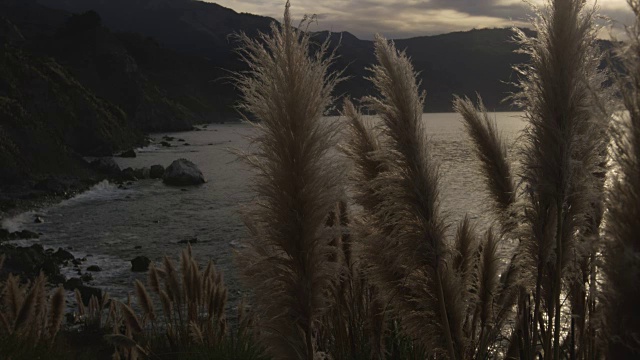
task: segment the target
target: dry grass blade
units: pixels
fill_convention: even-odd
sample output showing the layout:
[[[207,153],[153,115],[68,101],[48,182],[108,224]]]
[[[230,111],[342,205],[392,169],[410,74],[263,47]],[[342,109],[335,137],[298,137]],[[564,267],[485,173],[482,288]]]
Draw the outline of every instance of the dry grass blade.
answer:
[[[163,290],[161,290],[160,294],[160,298],[163,312],[165,317],[170,321],[173,319],[172,308],[172,304],[169,295]]]
[[[142,325],[132,309],[127,304],[121,303],[120,305],[121,311],[124,317],[125,325],[134,333],[139,333],[143,331]]]
[[[342,147],[345,153],[352,159],[354,167],[352,173],[353,180],[357,185],[354,187],[357,195],[355,199],[357,203],[364,207],[368,212],[372,212],[383,200],[376,192],[373,181],[379,174],[385,170],[385,164],[377,156],[381,150],[381,145],[371,123],[366,121],[356,109],[350,100],[346,99],[343,106],[343,114],[348,121],[348,139]]]
[[[148,281],[149,285],[153,291],[157,294],[160,294],[160,286],[159,275],[154,263],[153,262],[150,266],[148,276]]]
[[[32,287],[31,291],[35,291],[36,304],[34,311],[34,319],[32,329],[32,335],[39,339],[44,334],[44,330],[46,326],[47,318],[47,296],[45,287],[46,279],[45,275],[41,272],[35,281]]]
[[[8,319],[12,322],[16,318],[21,307],[24,299],[24,294],[23,290],[19,287],[19,278],[10,273],[5,283],[3,296],[3,300],[5,307],[9,310]]]
[[[65,306],[65,292],[63,287],[58,287],[55,292],[51,298],[50,303],[49,335],[51,339],[55,338],[55,337],[61,326],[64,314]]]
[[[480,312],[481,329],[485,331],[493,325],[495,303],[494,298],[497,294],[500,276],[500,259],[497,253],[498,239],[490,228],[486,234],[482,249],[481,260],[479,266],[478,276],[479,280],[478,293],[478,297]]]
[[[204,344],[204,338],[202,332],[199,327],[198,324],[193,321],[189,323],[189,333],[193,341],[197,344]]]
[[[368,103],[382,120],[383,148],[388,147],[379,157],[387,168],[373,180],[376,191],[381,196],[381,201],[371,215],[375,222],[375,235],[368,239],[366,261],[371,265],[368,271],[374,284],[387,294],[408,335],[418,340],[435,354],[445,354],[452,359],[461,357],[463,342],[459,309],[459,291],[455,291],[457,281],[450,267],[444,265],[449,252],[444,236],[444,226],[439,209],[438,196],[438,173],[429,153],[427,137],[422,119],[424,97],[419,92],[415,73],[407,56],[397,51],[393,45],[378,35],[375,41],[375,53],[379,64],[372,68],[373,75],[371,79],[382,98],[367,98]]]
[[[452,264],[457,273],[461,276],[463,284],[466,290],[471,288],[472,274],[477,263],[479,242],[476,237],[476,232],[475,225],[471,223],[471,221],[468,216],[466,216],[460,223],[457,230],[455,240],[455,252],[453,256]]]
[[[84,303],[81,295],[79,290],[75,288],[74,292],[76,303],[78,307],[79,313],[80,317],[81,316],[85,315],[86,311]]]
[[[152,301],[145,287],[139,280],[135,280],[135,287],[136,293],[140,307],[142,308],[146,316],[152,321],[154,321],[156,317],[154,306]]]
[[[506,145],[498,132],[495,121],[491,121],[479,95],[477,108],[469,98],[454,98],[454,110],[462,116],[467,134],[475,146],[475,152],[481,164],[482,172],[494,205],[492,208],[504,225],[506,231],[512,226],[507,225],[510,216],[510,209],[515,200],[515,185],[510,165],[507,159]]]
[[[328,72],[333,56],[328,51],[328,43],[322,43],[312,55],[309,34],[293,27],[287,1],[283,24],[273,25],[270,34],[262,34],[257,41],[241,34],[242,48],[238,51],[250,70],[235,76],[243,97],[240,110],[260,122],[252,142],[251,153],[242,156],[257,172],[253,179],[253,187],[257,195],[256,206],[246,212],[246,221],[252,233],[252,240],[239,257],[244,276],[253,288],[258,301],[256,307],[261,316],[261,336],[265,345],[274,357],[285,359],[313,359],[316,349],[314,334],[321,315],[328,305],[327,295],[337,273],[334,265],[327,261],[335,250],[328,244],[332,240],[324,225],[330,211],[340,199],[342,171],[336,158],[329,154],[336,144],[339,127],[337,120],[322,117],[333,101],[331,94],[340,75]]]
[[[34,319],[36,304],[38,300],[39,291],[37,291],[37,288],[32,288],[22,304],[21,308],[20,308],[14,321],[14,331],[17,332],[23,329],[27,328],[30,322]]]
[[[166,255],[163,260],[165,275],[165,289],[168,296],[172,303],[176,305],[179,309],[181,306],[183,297],[182,296],[182,290],[178,276],[178,274],[172,262]]]
[[[571,271],[567,267],[576,253],[576,235],[584,226],[598,183],[593,175],[597,170],[606,137],[601,132],[607,128],[608,118],[599,106],[600,102],[594,95],[602,90],[604,78],[598,69],[602,56],[596,42],[597,28],[594,24],[594,10],[588,10],[584,0],[552,0],[539,14],[533,24],[537,36],[530,38],[516,28],[516,39],[522,46],[521,52],[530,56],[530,63],[517,69],[520,74],[520,91],[515,101],[524,108],[528,124],[522,139],[523,182],[528,202],[525,223],[529,236],[521,237],[528,247],[527,251],[536,267],[535,308],[539,309],[542,293],[552,294],[545,303],[549,320],[544,342],[545,354],[554,353],[554,359],[560,359],[560,315],[562,311],[560,296],[565,279]],[[534,321],[533,346],[537,341],[538,322]]]
[[[604,228],[607,240],[603,267],[605,278],[603,289],[603,299],[606,306],[602,315],[605,331],[604,336],[606,346],[605,353],[607,358],[616,359],[627,359],[640,357],[640,319],[637,315],[637,301],[640,297],[640,246],[640,153],[640,0],[629,0],[628,2],[636,17],[634,25],[627,28],[628,42],[617,49],[619,59],[623,64],[626,74],[617,78],[617,85],[622,95],[623,104],[628,113],[612,129],[612,167],[615,171],[610,176],[610,186],[607,192],[607,211],[604,223]]]

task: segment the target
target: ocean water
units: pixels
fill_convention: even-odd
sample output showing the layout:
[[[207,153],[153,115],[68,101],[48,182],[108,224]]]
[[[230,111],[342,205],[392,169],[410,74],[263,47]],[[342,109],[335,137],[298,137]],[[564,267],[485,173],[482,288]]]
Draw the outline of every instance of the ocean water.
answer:
[[[132,159],[115,158],[121,167],[149,167],[155,164],[167,166],[176,159],[185,158],[194,162],[202,171],[208,183],[197,187],[167,187],[159,180],[140,180],[122,188],[105,181],[94,186],[91,190],[56,205],[22,214],[14,218],[4,220],[2,226],[13,231],[27,229],[43,233],[39,240],[17,241],[24,245],[38,241],[46,248],[68,247],[76,257],[88,259],[79,267],[83,270],[88,266],[99,265],[103,271],[93,273],[95,281],[89,284],[103,288],[113,297],[121,299],[133,291],[133,279],[144,279],[147,275],[130,272],[130,260],[140,254],[159,262],[165,254],[176,259],[184,246],[178,241],[197,238],[198,242],[192,245],[194,253],[202,264],[210,259],[224,272],[232,301],[241,295],[242,287],[237,278],[233,260],[235,251],[242,247],[246,232],[240,213],[242,207],[251,204],[253,196],[249,188],[251,173],[247,166],[236,158],[235,151],[249,149],[248,138],[256,130],[247,124],[211,124],[199,131],[154,135],[157,144],[166,135],[185,140],[171,142],[174,146],[169,148],[153,145],[137,150],[138,156]],[[472,147],[464,132],[460,117],[456,114],[425,114],[423,118],[431,141],[433,157],[438,164],[441,177],[441,204],[451,228],[466,214],[476,221],[481,230],[491,226],[491,217],[487,210],[487,200]],[[496,113],[492,115],[508,145],[509,158],[515,163],[518,136],[525,125],[520,113]],[[75,270],[70,267],[65,269],[67,277],[78,276]],[[44,223],[36,225],[33,221],[35,214],[44,218]]]

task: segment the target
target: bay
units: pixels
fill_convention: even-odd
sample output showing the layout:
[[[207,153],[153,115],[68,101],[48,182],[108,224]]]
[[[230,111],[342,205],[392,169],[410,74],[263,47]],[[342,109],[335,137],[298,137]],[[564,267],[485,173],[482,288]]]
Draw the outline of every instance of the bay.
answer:
[[[154,144],[137,150],[137,158],[115,158],[121,168],[131,167],[138,168],[159,164],[166,167],[175,159],[184,158],[194,162],[202,171],[208,183],[197,187],[168,187],[159,180],[141,180],[120,188],[116,185],[105,181],[96,185],[89,191],[50,207],[22,214],[14,218],[4,220],[2,225],[10,230],[27,229],[43,233],[40,239],[21,242],[27,244],[37,241],[46,248],[69,247],[76,257],[88,259],[80,266],[82,270],[91,265],[98,265],[103,271],[93,273],[95,285],[104,289],[113,297],[123,299],[134,290],[132,284],[135,279],[145,280],[146,275],[130,271],[130,260],[139,254],[159,262],[165,254],[176,260],[185,245],[178,242],[197,238],[192,250],[202,264],[210,259],[224,272],[232,303],[242,294],[242,287],[237,278],[233,260],[235,251],[241,248],[247,233],[240,213],[243,206],[250,205],[254,196],[250,190],[251,170],[237,158],[235,152],[249,149],[248,138],[255,130],[252,126],[240,123],[208,124],[197,131],[166,134],[153,134]],[[452,230],[466,214],[477,223],[480,230],[488,229],[493,220],[487,209],[488,200],[471,143],[467,138],[459,114],[447,113],[443,114],[423,114],[430,140],[432,156],[439,166],[442,209]],[[517,144],[518,137],[525,125],[520,113],[492,113],[499,129],[508,144],[509,159],[516,164]],[[171,148],[160,145],[165,136],[173,137]],[[41,225],[33,223],[34,214],[42,215],[45,220]],[[65,269],[67,277],[78,276],[75,270],[70,267]]]

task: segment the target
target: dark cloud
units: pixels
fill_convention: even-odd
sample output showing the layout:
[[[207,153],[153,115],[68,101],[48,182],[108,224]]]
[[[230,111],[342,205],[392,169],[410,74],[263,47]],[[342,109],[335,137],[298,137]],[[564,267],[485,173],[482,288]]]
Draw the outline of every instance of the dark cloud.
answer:
[[[292,12],[294,17],[299,18],[306,14],[317,14],[317,30],[348,31],[361,38],[371,39],[376,32],[391,38],[402,38],[468,30],[473,28],[517,26],[526,26],[532,9],[522,0],[425,0],[421,1],[409,0],[292,0]],[[206,0],[215,1],[236,10],[270,16],[280,20],[284,6],[284,0]],[[602,14],[623,23],[630,24],[633,19],[625,0],[600,0],[599,4],[602,9]],[[543,4],[545,0],[528,0],[539,5]],[[591,4],[594,0],[588,0]]]

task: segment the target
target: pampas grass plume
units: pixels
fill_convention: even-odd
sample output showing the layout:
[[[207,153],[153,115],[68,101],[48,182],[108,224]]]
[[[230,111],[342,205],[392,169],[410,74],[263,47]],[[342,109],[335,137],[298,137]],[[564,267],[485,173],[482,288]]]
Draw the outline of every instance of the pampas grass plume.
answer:
[[[465,129],[475,148],[475,152],[480,162],[483,175],[490,195],[493,202],[496,215],[506,223],[510,215],[509,211],[515,200],[515,184],[510,164],[507,159],[506,145],[498,132],[496,123],[490,119],[479,95],[477,108],[469,98],[462,98],[456,97],[454,101],[454,110],[463,117]]]
[[[136,293],[140,307],[142,308],[146,316],[152,321],[154,321],[156,317],[154,306],[152,301],[145,287],[139,280],[135,280],[135,287]]]
[[[256,206],[247,210],[245,218],[252,237],[247,248],[238,255],[244,277],[254,290],[257,299],[256,310],[260,315],[262,343],[274,357],[282,359],[313,359],[316,349],[314,334],[329,303],[328,294],[337,275],[336,264],[328,260],[336,249],[330,245],[331,233],[324,228],[327,216],[340,199],[342,171],[330,153],[337,141],[340,126],[336,120],[322,117],[333,101],[331,94],[340,76],[329,71],[333,56],[328,50],[328,42],[321,43],[312,55],[310,34],[292,26],[290,3],[286,3],[283,24],[272,26],[270,34],[262,34],[255,40],[241,34],[242,47],[238,51],[250,70],[236,75],[237,84],[242,94],[241,111],[258,121],[251,152],[242,156],[256,172],[253,178],[253,188],[256,193]]]
[[[61,326],[64,314],[65,306],[65,292],[63,287],[58,287],[51,298],[50,303],[49,335],[51,339],[55,338],[55,337]]]

